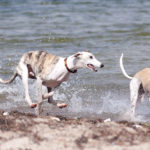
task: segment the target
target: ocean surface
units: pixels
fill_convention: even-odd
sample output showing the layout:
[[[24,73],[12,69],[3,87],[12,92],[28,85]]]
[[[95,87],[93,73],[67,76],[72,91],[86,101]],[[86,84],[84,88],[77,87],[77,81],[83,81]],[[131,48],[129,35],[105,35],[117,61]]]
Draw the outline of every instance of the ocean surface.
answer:
[[[150,67],[150,0],[80,0],[0,0],[0,77],[6,79],[10,78],[14,71],[21,56],[26,52],[33,50],[43,50],[56,55],[65,57],[80,51],[86,50],[87,49],[95,55],[97,59],[104,63],[105,67],[99,70],[95,73],[88,69],[80,69],[77,74],[71,74],[70,79],[57,88],[54,98],[67,103],[68,107],[63,109],[59,109],[45,102],[43,105],[43,114],[56,115],[62,115],[70,117],[109,118],[116,120],[128,119],[128,115],[126,115],[129,111],[130,106],[129,93],[129,80],[122,75],[119,65],[119,60],[121,53],[124,53],[124,65],[128,74],[132,76],[138,71],[145,67]],[[34,113],[34,110],[30,109],[24,99],[24,89],[20,79],[16,78],[14,82],[9,85],[0,84],[0,108],[6,111],[17,110],[24,112],[30,112]],[[150,103],[146,97],[144,102],[136,108],[136,115],[143,121],[150,121]],[[29,80],[30,90],[30,95],[33,101],[37,102],[37,88],[36,81]],[[43,86],[43,92],[47,91]]]

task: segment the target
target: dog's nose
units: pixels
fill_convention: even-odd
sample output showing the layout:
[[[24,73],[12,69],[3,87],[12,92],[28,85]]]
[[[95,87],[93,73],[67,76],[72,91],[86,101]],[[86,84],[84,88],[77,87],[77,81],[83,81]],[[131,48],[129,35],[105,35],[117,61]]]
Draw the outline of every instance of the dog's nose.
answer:
[[[104,64],[102,64],[101,63],[100,68],[103,68],[104,66]]]

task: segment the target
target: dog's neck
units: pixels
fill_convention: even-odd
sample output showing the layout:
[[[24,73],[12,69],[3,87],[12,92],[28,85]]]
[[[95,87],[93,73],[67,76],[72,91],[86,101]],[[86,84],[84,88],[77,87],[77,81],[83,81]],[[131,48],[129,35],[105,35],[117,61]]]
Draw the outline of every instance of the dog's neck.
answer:
[[[77,58],[73,55],[70,56],[64,59],[65,63],[66,61],[65,66],[68,72],[73,73],[77,72],[77,69],[84,68],[80,66],[82,65],[79,65],[78,60],[79,62],[78,58]],[[69,70],[70,70],[70,71],[69,72]]]
[[[71,62],[69,61],[68,60],[67,56],[64,60],[64,63],[66,68],[69,73],[76,73],[77,71],[77,69],[71,64],[73,63],[69,63],[69,66],[68,67],[68,62]]]

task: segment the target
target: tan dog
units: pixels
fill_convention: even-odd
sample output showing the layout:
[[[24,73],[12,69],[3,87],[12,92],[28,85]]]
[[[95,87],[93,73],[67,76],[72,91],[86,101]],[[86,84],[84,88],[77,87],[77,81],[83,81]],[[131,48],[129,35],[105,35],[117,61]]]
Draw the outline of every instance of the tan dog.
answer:
[[[22,57],[16,69],[16,71],[10,80],[6,80],[0,79],[0,82],[5,84],[10,83],[18,76],[21,77],[25,90],[25,99],[31,108],[35,108],[37,105],[33,103],[32,102],[29,95],[28,86],[28,78],[37,79],[38,95],[38,101],[37,114],[39,115],[41,111],[40,108],[42,101],[42,99],[44,99],[48,98],[48,102],[53,104],[61,108],[67,106],[66,104],[62,103],[57,103],[53,100],[53,96],[54,92],[52,91],[64,81],[68,80],[70,73],[74,73],[77,72],[77,69],[82,68],[88,68],[94,71],[97,71],[95,67],[100,67],[101,69],[104,65],[96,59],[92,53],[86,52],[79,52],[66,58],[61,57],[53,55],[43,51],[30,51],[32,52],[25,53]],[[46,86],[48,91],[48,94],[42,95],[42,85]]]
[[[149,97],[150,95],[150,68],[146,68],[138,72],[134,75],[134,77],[129,76],[126,72],[123,65],[123,53],[120,58],[120,66],[123,73],[125,77],[128,77],[126,78],[131,79],[130,86],[130,94],[131,106],[131,110],[133,117],[135,114],[135,110],[137,101],[143,102],[142,101],[144,100],[144,96],[146,93]]]

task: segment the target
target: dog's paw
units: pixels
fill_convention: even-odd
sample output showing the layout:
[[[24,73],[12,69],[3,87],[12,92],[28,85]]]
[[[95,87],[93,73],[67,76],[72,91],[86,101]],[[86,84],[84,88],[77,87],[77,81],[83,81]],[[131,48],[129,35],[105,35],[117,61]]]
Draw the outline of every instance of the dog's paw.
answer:
[[[38,105],[34,103],[33,103],[29,106],[32,108],[34,108]]]
[[[62,108],[68,107],[67,106],[67,104],[63,103],[57,103],[57,107]]]

